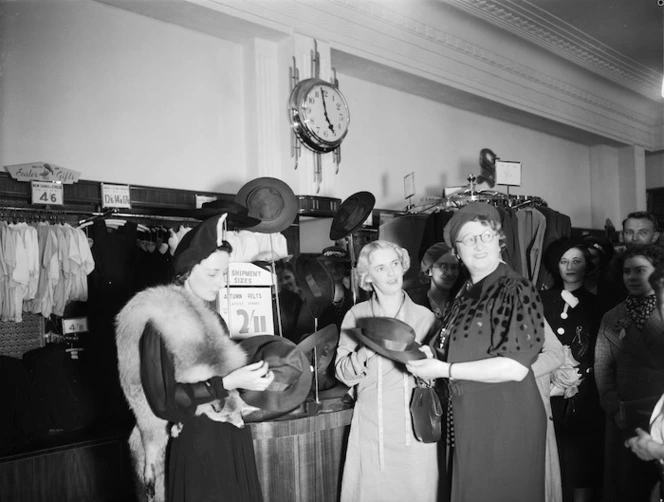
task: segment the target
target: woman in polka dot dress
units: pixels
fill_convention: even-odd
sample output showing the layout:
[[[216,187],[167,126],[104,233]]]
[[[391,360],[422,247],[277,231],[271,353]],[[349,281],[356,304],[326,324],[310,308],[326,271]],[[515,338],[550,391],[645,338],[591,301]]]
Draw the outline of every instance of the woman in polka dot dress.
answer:
[[[407,369],[421,378],[449,378],[452,403],[455,448],[452,487],[452,502],[544,502],[546,418],[544,408],[531,367],[542,347],[544,339],[544,320],[540,298],[533,285],[510,269],[501,259],[501,243],[504,239],[499,214],[493,206],[483,203],[472,203],[457,211],[444,230],[446,242],[453,247],[470,274],[470,279],[456,298],[439,337],[439,345],[449,342],[448,361],[429,359],[408,362]]]

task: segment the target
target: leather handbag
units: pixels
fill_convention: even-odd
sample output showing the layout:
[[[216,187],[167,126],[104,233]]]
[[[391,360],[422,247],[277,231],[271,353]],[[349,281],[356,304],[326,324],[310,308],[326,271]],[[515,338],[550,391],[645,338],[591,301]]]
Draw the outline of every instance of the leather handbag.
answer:
[[[433,443],[439,441],[442,435],[441,425],[443,412],[441,403],[435,388],[430,383],[417,379],[418,386],[413,389],[410,408],[414,434],[418,441],[426,443]]]

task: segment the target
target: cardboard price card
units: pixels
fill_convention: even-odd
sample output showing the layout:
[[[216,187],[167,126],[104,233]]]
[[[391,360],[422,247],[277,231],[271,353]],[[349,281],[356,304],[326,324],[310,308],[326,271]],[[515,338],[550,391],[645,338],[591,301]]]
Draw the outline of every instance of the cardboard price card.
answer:
[[[228,324],[231,337],[240,338],[251,336],[267,334],[274,335],[274,328],[271,287],[231,287],[220,292],[218,302],[218,311]]]

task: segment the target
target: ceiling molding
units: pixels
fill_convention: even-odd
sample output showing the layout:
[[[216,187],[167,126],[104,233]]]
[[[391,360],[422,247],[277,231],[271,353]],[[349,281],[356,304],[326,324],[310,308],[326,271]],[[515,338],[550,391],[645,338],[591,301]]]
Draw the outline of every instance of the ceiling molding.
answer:
[[[484,20],[519,37],[535,44],[601,76],[652,99],[657,99],[661,92],[661,74],[614,50],[562,20],[525,0],[514,1],[510,0],[438,0],[441,2],[455,7],[467,13]]]

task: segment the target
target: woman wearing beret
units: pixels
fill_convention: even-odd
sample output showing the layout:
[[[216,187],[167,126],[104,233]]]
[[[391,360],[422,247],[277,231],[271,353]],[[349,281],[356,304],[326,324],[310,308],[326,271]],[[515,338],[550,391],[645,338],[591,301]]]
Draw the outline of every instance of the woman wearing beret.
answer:
[[[630,502],[650,501],[650,492],[659,478],[654,464],[641,461],[625,447],[625,440],[635,435],[637,427],[646,428],[650,414],[655,404],[664,391],[664,322],[657,309],[657,297],[649,279],[654,270],[664,265],[664,251],[659,245],[630,246],[622,256],[623,278],[629,297],[604,315],[599,329],[595,351],[595,374],[601,405],[606,415],[606,426],[604,464],[604,485],[603,502]]]
[[[409,405],[415,381],[402,364],[382,356],[357,341],[348,331],[356,327],[360,318],[385,317],[399,319],[412,327],[419,342],[425,339],[434,323],[434,316],[430,310],[414,303],[403,290],[403,276],[411,263],[406,250],[392,243],[379,240],[365,245],[359,254],[356,271],[359,277],[358,285],[364,290],[373,292],[371,299],[353,306],[345,316],[340,335],[335,366],[337,379],[355,389],[356,399],[346,453],[341,489],[341,502],[400,502],[404,501],[433,502],[437,500],[439,475],[436,443],[420,443],[414,435],[410,419]]]
[[[445,242],[452,246],[471,276],[455,300],[440,332],[438,343],[441,347],[449,340],[447,362],[436,359],[409,361],[407,369],[420,378],[448,378],[452,404],[454,445],[452,492],[452,502],[543,502],[545,498],[545,453],[546,419],[543,403],[531,367],[543,345],[545,327],[540,298],[532,283],[517,274],[501,261],[501,242],[504,238],[498,212],[495,207],[484,203],[471,203],[456,212],[445,227]]]
[[[262,501],[262,495],[256,469],[251,433],[248,427],[243,428],[242,413],[245,406],[236,389],[265,390],[275,377],[263,361],[247,365],[245,353],[230,339],[226,323],[208,307],[222,287],[232,249],[228,242],[219,240],[223,216],[209,219],[189,231],[181,240],[173,257],[175,276],[173,284],[144,290],[133,297],[116,317],[116,338],[120,379],[124,393],[136,418],[136,426],[130,437],[130,447],[138,479],[144,496],[151,500],[175,502],[214,500]],[[171,436],[167,462],[166,455],[169,431]]]
[[[597,298],[584,287],[586,272],[592,270],[593,266],[590,254],[585,244],[568,239],[553,244],[550,253],[550,269],[556,281],[556,287],[541,294],[545,317],[563,346],[565,360],[561,368],[553,372],[551,382],[551,401],[562,474],[563,498],[565,502],[579,502],[593,500],[593,494],[599,493],[601,485],[603,444],[603,415],[600,405],[593,373],[594,349],[600,317]]]

